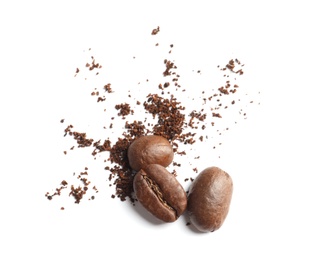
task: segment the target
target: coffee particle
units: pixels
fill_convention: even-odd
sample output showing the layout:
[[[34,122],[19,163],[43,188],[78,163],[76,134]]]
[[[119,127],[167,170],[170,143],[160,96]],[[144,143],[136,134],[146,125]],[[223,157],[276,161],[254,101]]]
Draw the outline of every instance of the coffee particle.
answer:
[[[109,83],[104,86],[104,90],[109,93],[112,93],[113,92],[111,86],[111,84]]]
[[[123,104],[119,104],[115,105],[115,109],[119,110],[118,116],[122,116],[123,120],[125,117],[126,116],[130,114],[133,114],[134,112],[131,108],[129,104],[127,103],[121,103]]]
[[[154,35],[158,34],[159,30],[160,32],[160,28],[158,25],[158,27],[152,30],[151,34]]]
[[[172,62],[166,59],[165,58],[164,63],[166,67],[165,72],[164,70],[163,74],[166,78],[166,76],[171,76],[169,75],[176,74],[171,72],[172,69],[176,69],[177,68],[175,64]]]

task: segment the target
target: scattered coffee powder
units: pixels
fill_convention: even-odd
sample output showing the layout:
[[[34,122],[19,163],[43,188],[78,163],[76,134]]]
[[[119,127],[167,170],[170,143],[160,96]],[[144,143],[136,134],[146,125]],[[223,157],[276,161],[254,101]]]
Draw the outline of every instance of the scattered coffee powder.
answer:
[[[109,153],[109,158],[101,163],[109,163],[109,166],[105,166],[104,170],[108,172],[107,178],[110,182],[110,186],[115,185],[115,191],[110,198],[118,198],[122,201],[129,200],[133,205],[136,200],[133,194],[133,179],[136,173],[130,168],[127,156],[127,152],[128,148],[133,141],[142,136],[150,134],[165,137],[171,143],[174,153],[181,156],[186,155],[186,151],[180,150],[179,144],[186,145],[194,145],[198,139],[203,142],[209,136],[205,134],[201,135],[202,131],[209,134],[210,128],[215,126],[215,120],[222,120],[226,117],[220,111],[224,109],[229,109],[230,105],[235,105],[238,100],[237,98],[230,100],[228,104],[226,98],[231,95],[235,95],[240,86],[236,83],[237,77],[244,74],[243,69],[244,65],[237,59],[230,59],[225,66],[218,66],[219,70],[225,73],[223,77],[228,78],[233,74],[236,79],[225,80],[225,84],[214,89],[214,93],[207,98],[204,91],[198,94],[197,98],[201,98],[203,102],[199,110],[193,110],[188,113],[177,96],[169,93],[174,86],[176,91],[182,86],[178,83],[180,77],[177,73],[177,67],[174,61],[163,59],[164,69],[162,74],[164,82],[158,83],[152,92],[145,97],[139,95],[139,101],[135,98],[133,103],[129,103],[131,96],[122,102],[115,105],[115,109],[118,111],[116,121],[119,117],[123,121],[124,131],[113,144],[108,135],[104,141],[91,139],[85,132],[73,131],[73,125],[69,124],[64,130],[64,136],[72,136],[76,142],[78,148],[91,148],[90,154],[95,158],[100,153],[105,152]],[[88,172],[85,170],[76,177],[81,181],[80,185],[69,185],[67,181],[62,181],[59,187],[52,193],[47,192],[45,195],[49,201],[56,195],[60,196],[63,189],[70,187],[69,196],[73,196],[75,204],[79,204],[89,190],[90,182],[87,178]],[[104,91],[107,96],[101,95],[96,88],[91,92],[91,96],[97,96],[97,102],[106,101],[109,95],[113,93],[110,82],[103,86]],[[135,115],[134,111],[135,105],[141,106],[146,116],[145,118],[136,118],[132,121],[125,121],[126,117]],[[91,62],[87,62],[85,67],[90,71],[103,68],[91,55]],[[152,35],[156,35],[160,30],[159,26],[152,30]],[[175,161],[171,164],[175,167],[181,167],[181,164]],[[111,130],[113,127],[112,121],[115,117],[111,117],[109,124]],[[77,68],[74,76],[77,76],[81,71]],[[189,179],[192,183],[194,178],[185,178],[186,183]],[[240,110],[239,112],[246,118],[246,113]],[[175,168],[171,174],[178,176]],[[196,174],[199,170],[194,166],[193,170]],[[217,129],[217,133],[221,136],[222,130]],[[98,190],[94,184],[93,189],[97,194]],[[96,196],[91,196],[88,200],[93,200]],[[151,116],[152,120],[147,119],[147,114]],[[197,74],[201,75],[201,70],[197,70]],[[186,88],[184,88],[181,93],[186,92]],[[64,118],[59,121],[64,124]],[[199,159],[200,155],[192,158]],[[171,43],[170,48],[175,47]],[[160,95],[156,89],[161,91]],[[225,132],[230,128],[226,127]]]
[[[118,116],[122,116],[123,119],[125,119],[125,115],[126,116],[130,114],[133,114],[134,112],[131,108],[129,104],[127,103],[121,103],[123,104],[118,104],[114,107],[118,110],[119,110]]]
[[[77,141],[78,147],[87,147],[92,145],[93,141],[93,139],[90,139],[86,138],[86,133],[81,133],[76,131],[72,131],[70,130],[74,127],[71,125],[70,125],[64,130],[65,132],[65,137],[68,133],[71,136]],[[71,151],[73,148],[72,146]]]
[[[87,63],[86,63],[85,67],[86,66],[90,71],[96,69],[94,68],[99,68],[99,69],[103,67],[98,63],[96,63],[94,58],[95,57],[91,56],[92,61],[91,64]],[[80,71],[77,69],[76,73],[77,73]]]
[[[113,92],[111,86],[111,84],[109,83],[105,85],[104,86],[104,90],[109,93],[112,93]]]
[[[60,184],[61,185],[60,187],[55,189],[56,191],[52,194],[51,194],[48,192],[47,191],[45,195],[48,200],[52,200],[54,196],[59,196],[61,195],[61,191],[64,189],[66,189],[68,184],[67,181],[63,180]]]

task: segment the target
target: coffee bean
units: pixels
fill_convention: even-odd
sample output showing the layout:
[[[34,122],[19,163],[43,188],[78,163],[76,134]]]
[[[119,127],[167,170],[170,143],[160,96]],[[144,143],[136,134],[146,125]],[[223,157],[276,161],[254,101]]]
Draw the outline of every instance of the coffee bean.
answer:
[[[187,204],[187,198],[186,193],[181,185],[177,180],[174,175],[169,172],[166,168],[160,165],[156,164],[149,164],[146,168],[142,169],[135,175],[133,184],[136,197],[143,207],[156,217],[161,220],[165,222],[172,222],[176,221],[181,214],[185,211]]]
[[[228,213],[233,190],[233,183],[231,177],[224,171],[217,167],[211,167],[202,171],[195,179],[190,188],[188,196],[188,205],[187,209],[189,214],[190,221],[200,232],[213,232],[221,227]]]
[[[129,146],[128,151],[128,157],[130,166],[133,170],[138,171],[143,168],[150,164],[159,164],[166,167],[172,162],[174,156],[173,149],[168,140],[163,137],[155,135],[150,135],[148,136],[143,136],[137,139]]]

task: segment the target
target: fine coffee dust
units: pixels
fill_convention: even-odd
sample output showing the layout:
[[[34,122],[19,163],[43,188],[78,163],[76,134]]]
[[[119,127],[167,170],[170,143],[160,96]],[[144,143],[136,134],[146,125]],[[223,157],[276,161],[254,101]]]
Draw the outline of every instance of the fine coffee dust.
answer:
[[[133,178],[135,173],[130,168],[127,157],[127,151],[130,144],[137,138],[148,134],[159,135],[168,139],[172,146],[176,157],[169,169],[176,177],[184,179],[183,183],[192,182],[199,171],[195,165],[195,161],[200,160],[201,156],[197,154],[187,159],[192,166],[192,173],[182,173],[182,164],[178,161],[184,161],[183,157],[188,155],[189,151],[195,150],[195,146],[199,143],[210,146],[214,149],[223,144],[220,137],[241,119],[248,118],[245,110],[249,104],[254,104],[253,100],[244,92],[238,82],[240,77],[244,74],[244,64],[238,59],[228,59],[227,64],[216,66],[222,79],[219,85],[197,92],[192,85],[181,86],[181,77],[177,72],[178,68],[175,61],[171,57],[171,49],[175,46],[172,44],[166,48],[170,49],[167,53],[168,57],[161,61],[149,61],[153,62],[161,62],[163,66],[162,75],[159,75],[159,81],[155,83],[146,80],[147,88],[150,93],[145,96],[141,96],[137,88],[142,85],[139,81],[136,88],[131,86],[126,89],[113,88],[113,82],[101,82],[89,91],[91,98],[95,97],[94,102],[104,105],[98,109],[103,110],[106,114],[104,119],[98,118],[102,123],[106,134],[101,135],[106,139],[96,140],[85,132],[76,130],[72,124],[66,125],[64,129],[64,137],[73,139],[77,144],[68,149],[80,148],[89,149],[89,154],[96,160],[101,153],[108,153],[107,159],[101,160],[105,170],[96,174],[106,174],[110,186],[116,187],[111,198],[118,198],[122,201],[128,200],[134,204],[135,198],[133,191]],[[67,180],[60,181],[60,186],[53,191],[45,194],[48,200],[52,200],[56,196],[60,196],[67,190],[67,195],[71,196],[77,205],[84,198],[91,200],[95,199],[94,193],[98,193],[95,183],[88,179],[88,168],[86,167],[83,172],[75,176],[75,180],[79,180],[78,184],[69,184]],[[86,78],[98,76],[101,70],[104,70],[104,66],[97,62],[94,55],[90,55],[90,60],[86,61],[84,68],[76,68],[74,77],[87,74]],[[114,96],[122,93],[116,91],[128,92],[128,97],[118,101]],[[194,103],[191,108],[187,108],[183,105],[188,98],[193,98]],[[110,101],[109,106],[113,100],[114,114],[106,108],[105,103]],[[116,134],[114,123],[122,124],[122,132]],[[152,38],[161,31],[158,26],[151,31]],[[236,110],[236,115],[233,119],[227,116],[227,110],[231,114],[231,110]],[[196,70],[198,76],[202,74],[202,70]],[[60,119],[62,124],[70,119]],[[85,158],[86,163],[91,158]],[[68,150],[62,152],[67,155]]]

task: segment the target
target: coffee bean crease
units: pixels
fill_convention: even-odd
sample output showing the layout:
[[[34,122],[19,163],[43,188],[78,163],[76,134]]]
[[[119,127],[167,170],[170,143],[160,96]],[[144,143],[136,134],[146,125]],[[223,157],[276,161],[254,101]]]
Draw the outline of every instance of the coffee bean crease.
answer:
[[[174,211],[176,216],[177,216],[177,211],[171,206],[169,204],[164,198],[163,194],[158,184],[146,175],[143,175],[143,178],[151,189],[155,194],[158,199],[159,199],[161,203],[169,209]]]

